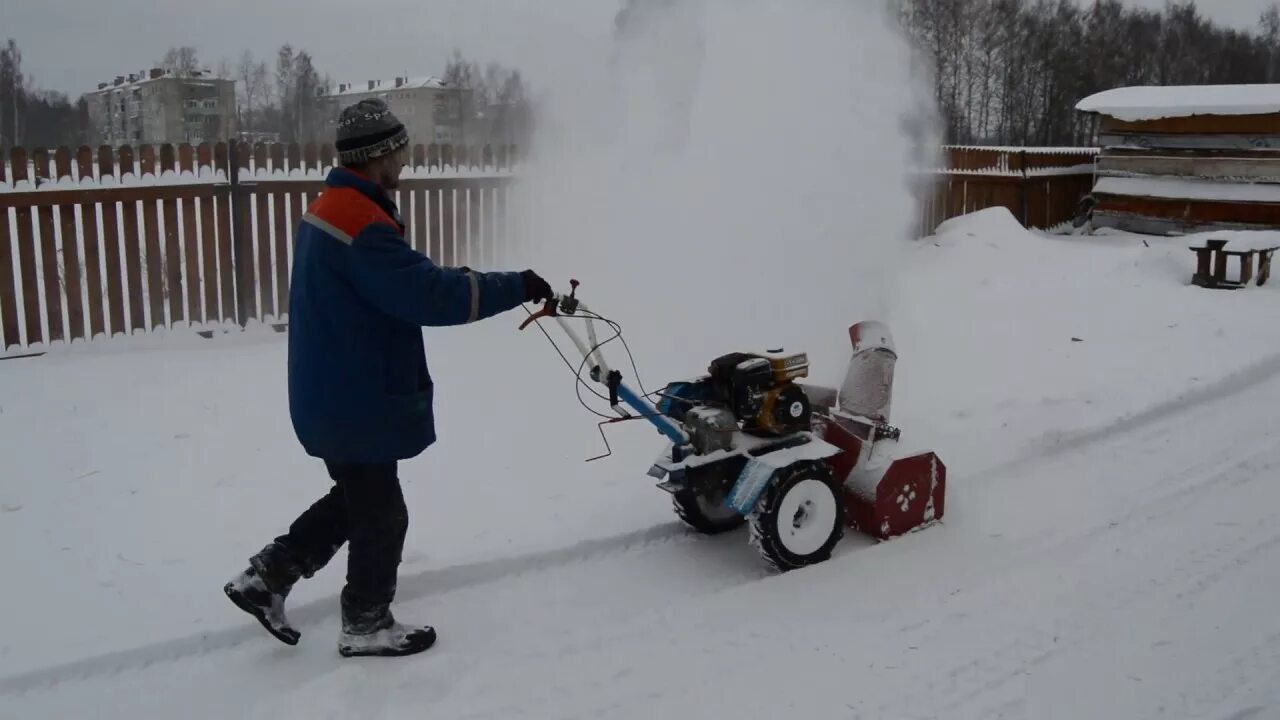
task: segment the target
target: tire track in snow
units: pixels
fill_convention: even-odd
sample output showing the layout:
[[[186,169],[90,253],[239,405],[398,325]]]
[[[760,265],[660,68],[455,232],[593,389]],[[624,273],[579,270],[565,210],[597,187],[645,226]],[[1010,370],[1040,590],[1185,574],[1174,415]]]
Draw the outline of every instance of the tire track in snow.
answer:
[[[1180,717],[1193,718],[1211,718],[1232,700],[1240,701],[1239,695],[1251,683],[1261,679],[1262,691],[1270,693],[1270,697],[1262,698],[1266,705],[1253,705],[1226,715],[1224,720],[1250,720],[1280,717],[1280,689],[1276,688],[1274,679],[1280,676],[1280,633],[1273,633],[1260,638],[1243,651],[1236,653],[1226,662],[1219,666],[1213,676],[1202,681],[1187,695],[1182,698],[1188,705]]]
[[[1144,572],[1119,584],[1110,584],[1083,603],[1090,613],[1083,613],[1079,603],[1064,607],[1047,622],[1041,617],[1024,624],[992,649],[932,676],[944,679],[926,684],[929,713],[950,716],[1066,651],[1073,650],[1096,638],[1101,630],[1079,619],[1096,613],[1105,616],[1123,615],[1150,598],[1150,583],[1157,579]],[[1270,477],[1251,471],[1259,456],[1280,457],[1280,450],[1270,445],[1190,485],[1177,487],[1120,516],[1124,519],[1138,519],[1133,525],[1110,520],[1060,540],[1055,549],[1085,556],[1123,527],[1131,532],[1180,512],[1193,512],[1199,495],[1213,492],[1221,486],[1238,486],[1271,481]],[[1271,526],[1259,541],[1257,524],[1248,524],[1208,545],[1194,546],[1158,579],[1173,578],[1164,588],[1167,595],[1181,599],[1202,594],[1230,574],[1280,548],[1280,527]],[[927,625],[936,628],[930,633],[922,627],[915,637],[900,644],[922,647],[947,646],[946,637],[954,624],[962,623],[966,613],[958,611]],[[886,703],[876,713],[887,716],[916,708]],[[1265,650],[1280,661],[1280,650],[1263,644],[1248,656],[1253,658]],[[1017,702],[998,706],[1005,712],[1017,709]],[[998,708],[987,708],[977,716],[988,717]],[[1036,552],[1034,559],[1044,561],[1044,555]]]
[[[1214,453],[1202,455],[1176,472],[1133,488],[1129,494],[1110,503],[1120,512],[1097,519],[1069,534],[1053,539],[1049,545],[1031,545],[1008,555],[1004,574],[1012,574],[1031,564],[1042,564],[1063,555],[1075,554],[1081,547],[1107,539],[1112,533],[1133,527],[1126,523],[1141,515],[1140,525],[1146,525],[1182,508],[1181,501],[1224,484],[1235,485],[1249,482],[1248,473],[1240,474],[1236,470],[1250,470],[1258,459],[1276,451],[1273,446],[1257,447],[1257,439],[1247,434],[1232,434],[1228,445],[1218,447]],[[1200,421],[1175,416],[1154,416],[1143,425],[1135,426],[1115,435],[1100,435],[1090,442],[1094,445],[1115,444],[1121,453],[1135,452],[1136,448],[1126,442],[1126,436],[1163,421],[1200,426]],[[930,617],[899,628],[897,636],[911,641],[903,644],[919,646],[937,633],[937,627],[962,618],[950,616],[944,618]],[[1026,473],[1002,478],[1007,481],[1028,477]],[[1269,434],[1258,429],[1255,434],[1264,441]],[[1044,463],[1054,459],[1051,453],[1040,458]],[[1170,434],[1162,429],[1159,436]]]
[[[1280,465],[1280,452],[1266,427],[1246,427],[1245,432],[1230,433],[1226,441],[1172,473],[1163,473],[1162,449],[1149,455],[1157,459],[1134,474],[1126,473],[1125,491],[1104,506],[1117,510],[1065,535],[1054,537],[1049,545],[1038,544],[1010,554],[1005,575],[1012,575],[1037,564],[1078,563],[1080,557],[1122,532],[1132,533],[1179,513],[1194,513],[1198,500],[1272,478],[1269,468]],[[1062,653],[1090,640],[1095,632],[1070,618],[1079,616],[1078,606],[1052,616],[1045,628],[1043,618],[1009,636],[990,650],[932,676],[946,678],[928,687],[942,696],[930,697],[929,713],[953,713]],[[1041,464],[1074,448],[1115,445],[1115,452],[1085,459],[1086,468],[1107,460],[1110,454],[1141,457],[1144,450],[1169,437],[1204,440],[1203,419],[1186,415],[1193,409],[1223,401],[1280,374],[1279,356],[1255,366],[1257,371],[1233,379],[1221,396],[1207,388],[1195,398],[1164,404],[1122,423],[1122,430],[1091,432],[1078,443],[1038,456]],[[1162,577],[1172,579],[1167,592],[1189,597],[1203,593],[1232,572],[1245,567],[1280,546],[1280,529],[1271,527],[1260,542],[1255,524],[1207,546],[1194,546]],[[970,612],[965,608],[900,628],[894,639],[902,648],[944,646],[953,626],[963,625]],[[1121,613],[1149,595],[1149,582],[1128,579],[1087,602],[1089,608],[1105,613]],[[881,706],[876,713],[888,716],[917,709],[892,702]],[[1131,441],[1132,435],[1149,428],[1154,430],[1138,444]],[[1021,462],[1032,466],[1035,457],[1007,465],[1009,471]],[[1029,472],[1005,477],[1006,481],[1025,479]],[[1094,486],[1083,484],[1080,491],[1091,492]]]
[[[396,602],[405,602],[600,558],[626,554],[645,548],[672,543],[691,543],[703,538],[679,522],[673,522],[633,532],[591,540],[547,551],[404,574],[400,579]],[[0,678],[0,694],[18,694],[42,687],[147,669],[152,666],[233,648],[248,641],[262,639],[264,630],[247,615],[241,626],[142,645],[131,649],[103,654]],[[338,615],[338,597],[333,595],[290,607],[289,614],[295,626],[302,630]],[[221,583],[211,587],[211,592],[221,592]]]
[[[1010,460],[978,472],[967,474],[965,478],[979,478],[995,475],[1003,475],[1023,467],[1100,443],[1118,435],[1125,435],[1206,405],[1236,396],[1280,376],[1280,354],[1273,354],[1226,376],[1139,411],[1095,427],[1073,431],[1049,432],[1033,443],[1031,449]]]

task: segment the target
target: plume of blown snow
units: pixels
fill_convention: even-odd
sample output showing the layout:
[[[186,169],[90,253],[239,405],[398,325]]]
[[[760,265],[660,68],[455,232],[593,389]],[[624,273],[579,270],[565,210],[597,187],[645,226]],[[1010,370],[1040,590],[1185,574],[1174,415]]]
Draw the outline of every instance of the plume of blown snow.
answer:
[[[780,348],[811,353],[814,381],[839,382],[849,351],[846,327],[861,319],[885,319],[904,252],[915,238],[918,205],[912,170],[930,165],[936,143],[927,82],[910,47],[881,3],[798,0],[629,0],[626,21],[619,27],[610,11],[589,30],[577,14],[571,31],[538,46],[537,57],[523,60],[539,91],[537,136],[517,189],[512,214],[520,240],[513,259],[538,269],[560,289],[571,276],[582,281],[581,297],[597,311],[621,323],[649,383],[702,372],[710,358],[729,351]]]

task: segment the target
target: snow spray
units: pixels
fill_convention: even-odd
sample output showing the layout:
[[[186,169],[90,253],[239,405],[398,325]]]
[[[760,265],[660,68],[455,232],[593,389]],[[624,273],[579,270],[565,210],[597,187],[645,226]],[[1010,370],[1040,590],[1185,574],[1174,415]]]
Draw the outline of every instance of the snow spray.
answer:
[[[649,388],[666,380],[701,373],[714,356],[733,351],[809,351],[814,380],[838,385],[849,358],[848,326],[857,320],[885,320],[887,291],[896,283],[901,256],[914,238],[918,216],[912,171],[932,164],[936,144],[928,80],[884,3],[801,0],[624,0],[625,13],[615,4],[590,31],[578,16],[563,35],[537,44],[536,56],[519,60],[535,92],[538,128],[514,195],[511,218],[518,240],[503,261],[536,268],[558,287],[577,277],[585,302],[622,325]],[[545,3],[544,13],[569,12],[570,3]]]

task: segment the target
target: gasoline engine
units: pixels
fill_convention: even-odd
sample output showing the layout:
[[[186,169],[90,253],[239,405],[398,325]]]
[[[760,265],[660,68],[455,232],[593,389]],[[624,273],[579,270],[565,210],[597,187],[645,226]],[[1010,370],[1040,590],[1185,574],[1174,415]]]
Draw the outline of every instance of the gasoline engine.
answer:
[[[758,437],[774,437],[809,430],[811,426],[811,402],[807,394],[795,381],[808,375],[809,363],[806,353],[783,354],[780,350],[759,354],[737,352],[724,355],[712,361],[705,376],[691,381],[672,383],[662,393],[663,399],[658,410],[685,426],[695,453],[704,455],[719,450],[729,450],[736,430]]]

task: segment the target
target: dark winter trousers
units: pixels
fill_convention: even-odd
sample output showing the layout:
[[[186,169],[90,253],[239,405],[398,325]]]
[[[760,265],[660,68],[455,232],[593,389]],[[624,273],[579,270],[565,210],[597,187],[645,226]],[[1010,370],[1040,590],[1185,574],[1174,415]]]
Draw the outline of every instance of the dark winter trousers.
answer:
[[[397,463],[359,464],[325,461],[335,486],[293,522],[287,533],[275,539],[276,547],[286,555],[297,576],[310,577],[332,559],[344,542],[349,543],[346,582],[341,598],[344,620],[350,623],[375,622],[384,616],[395,595],[398,572],[408,525],[407,511],[397,473]]]

